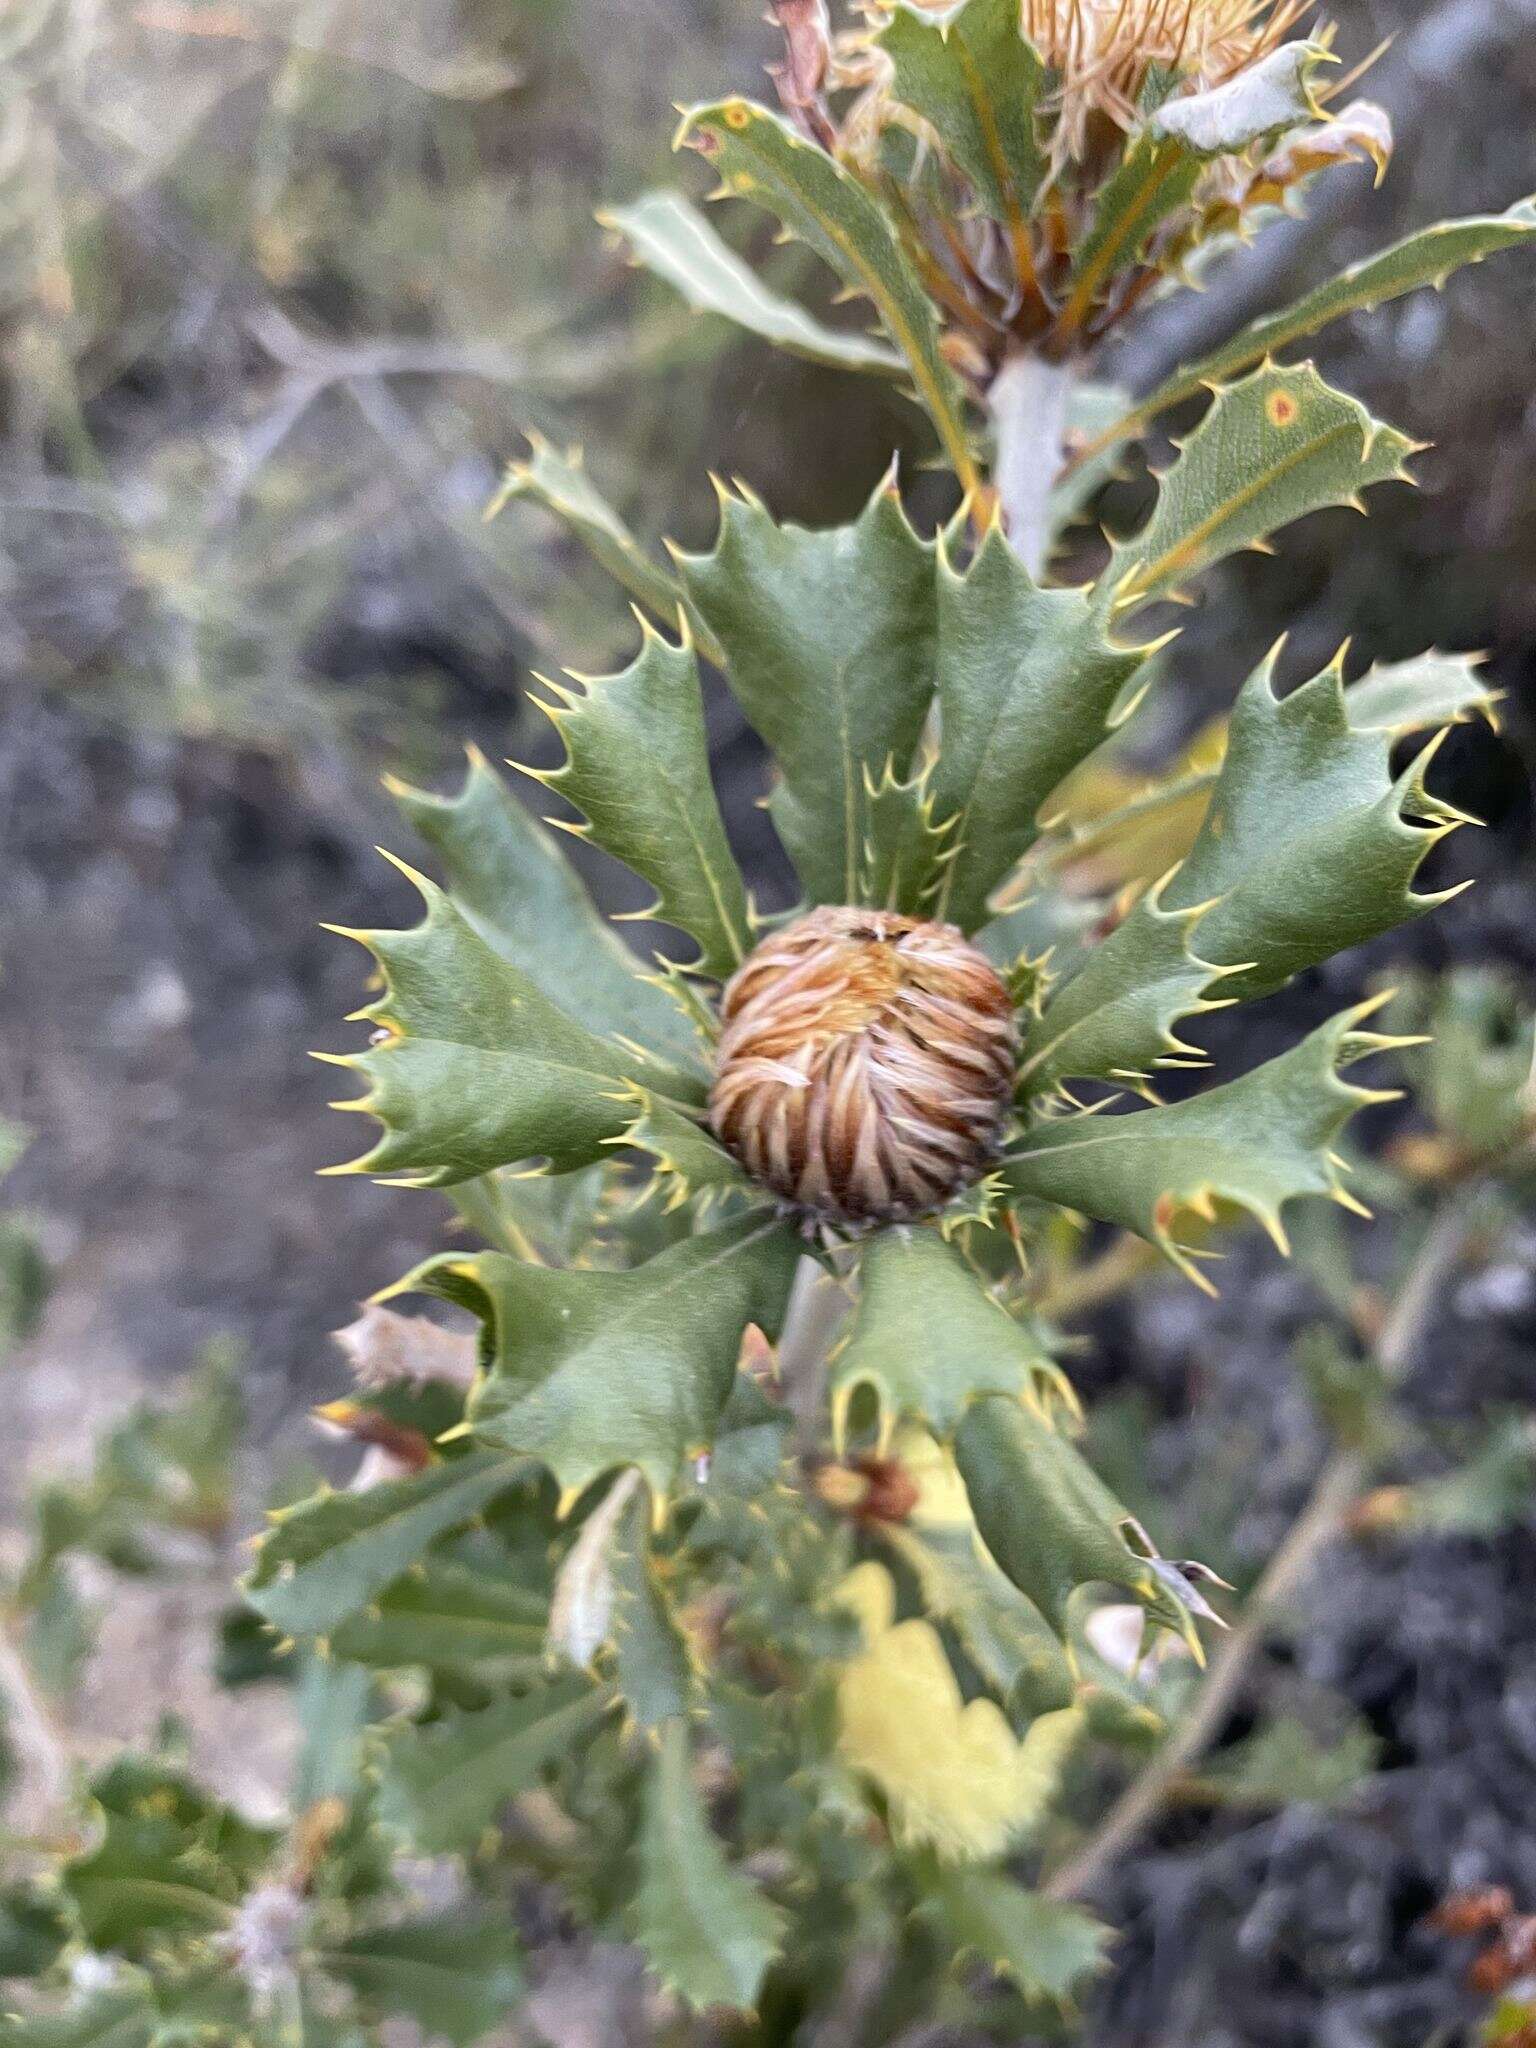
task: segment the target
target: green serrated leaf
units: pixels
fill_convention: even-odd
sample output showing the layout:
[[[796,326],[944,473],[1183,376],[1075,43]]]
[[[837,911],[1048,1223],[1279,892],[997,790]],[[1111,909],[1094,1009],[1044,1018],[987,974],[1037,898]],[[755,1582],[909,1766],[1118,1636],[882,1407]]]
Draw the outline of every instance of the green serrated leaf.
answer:
[[[1392,1023],[1428,1035],[1429,1043],[1414,1047],[1403,1062],[1420,1103],[1438,1129],[1461,1155],[1492,1160],[1518,1146],[1531,1134],[1536,1113],[1536,1026],[1527,989],[1498,970],[1461,966],[1436,979],[1412,980],[1389,1012]]]
[[[559,1175],[506,1168],[455,1185],[448,1195],[462,1218],[490,1247],[539,1262],[561,1265],[579,1264],[602,1227],[605,1203],[611,1192],[611,1160]]]
[[[241,1583],[246,1600],[272,1625],[291,1634],[325,1634],[353,1617],[417,1562],[435,1539],[472,1518],[519,1478],[519,1466],[503,1453],[487,1450],[439,1463],[422,1473],[384,1482],[359,1493],[325,1494],[280,1513],[261,1541],[255,1566]]]
[[[1332,321],[1427,286],[1439,288],[1456,269],[1536,238],[1536,197],[1523,199],[1503,214],[1444,222],[1417,232],[1349,268],[1284,309],[1248,325],[1209,354],[1178,369],[1101,438],[1104,443],[1124,440],[1164,411],[1199,393],[1205,386],[1237,376],[1289,344],[1310,337]]]
[[[1170,908],[1211,903],[1195,934],[1202,956],[1247,968],[1220,981],[1220,996],[1239,1000],[1269,993],[1300,971],[1434,907],[1445,895],[1415,895],[1410,884],[1430,849],[1463,818],[1427,794],[1422,779],[1433,744],[1396,779],[1390,773],[1391,730],[1355,728],[1339,662],[1279,700],[1273,692],[1275,654],[1246,683],[1232,714],[1227,752],[1200,832],[1186,859],[1163,893]]]
[[[102,1824],[96,1847],[64,1863],[59,1879],[73,1906],[80,1932],[91,1946],[133,1957],[142,1955],[165,1934],[213,1931],[226,1926],[235,1902],[273,1854],[280,1838],[275,1830],[255,1828],[172,1770],[125,1756],[102,1772],[89,1788]]]
[[[584,468],[579,448],[559,453],[541,435],[529,433],[530,459],[509,464],[501,488],[486,509],[485,518],[490,521],[511,500],[524,497],[534,500],[564,524],[603,568],[662,624],[673,626],[687,602],[674,576],[647,555],[629,528],[593,485]],[[698,644],[711,661],[719,659],[713,644],[701,633]]]
[[[333,1661],[310,1646],[304,1651],[294,1696],[294,1713],[305,1734],[288,1789],[293,1811],[303,1812],[322,1800],[337,1798],[349,1802],[357,1792],[361,1774],[364,1734],[379,1708],[371,1674],[360,1665]]]
[[[751,2010],[764,1975],[783,1942],[781,1916],[748,1879],[728,1862],[707,1818],[692,1772],[686,1723],[675,1719],[665,1726],[647,1778],[638,1845],[638,1880],[631,1909],[632,1933],[659,1979],[698,2012],[712,2007]]]
[[[1400,663],[1376,665],[1346,690],[1346,707],[1351,728],[1356,732],[1382,731],[1397,737],[1409,732],[1461,722],[1480,714],[1489,717],[1501,693],[1490,687],[1479,656],[1460,656],[1431,651]]]
[[[656,1183],[669,1211],[692,1201],[699,1216],[705,1216],[730,1196],[761,1201],[761,1190],[700,1122],[640,1091],[636,1091],[637,1113],[618,1143],[649,1156]]]
[[[927,766],[907,781],[900,778],[889,767],[877,783],[866,782],[865,837],[856,902],[901,913],[921,913],[945,861],[955,822],[954,817],[937,823],[930,774]]]
[[[1073,461],[1052,488],[1049,503],[1049,524],[1052,535],[1060,536],[1079,518],[1084,516],[1102,488],[1119,473],[1123,435],[1121,427],[1133,401],[1125,388],[1096,379],[1077,383],[1068,396],[1066,445],[1069,451],[1083,447],[1082,458]]]
[[[506,2020],[525,1992],[520,1946],[511,1928],[502,1922],[440,1919],[403,1922],[356,1935],[323,1951],[317,1959],[326,1972],[349,1986],[370,2016],[379,2021],[406,2017],[416,2020],[432,2038],[440,2037],[464,2048]]]
[[[872,796],[888,770],[905,777],[922,731],[933,689],[934,623],[933,549],[914,534],[889,478],[878,487],[861,516],[848,526],[815,531],[777,522],[756,498],[723,495],[719,536],[710,555],[678,558],[689,592],[726,652],[731,689],[773,752],[780,777],[768,809],[811,902],[855,903],[873,821]]]
[[[1317,118],[1322,112],[1311,86],[1317,66],[1329,60],[1329,53],[1316,43],[1291,40],[1214,88],[1170,98],[1153,115],[1149,124],[1152,134],[1174,139],[1203,159],[1242,151],[1250,145]]]
[[[1068,772],[1104,739],[1111,710],[1146,655],[1110,643],[1095,598],[1084,590],[1039,588],[994,524],[963,573],[941,558],[938,575],[938,696],[942,721],[941,748],[931,779],[933,812],[952,831],[932,913],[971,931],[988,919],[987,897],[1037,836],[1039,808]]]
[[[1218,1200],[1249,1211],[1285,1250],[1282,1210],[1288,1201],[1308,1193],[1346,1200],[1335,1147],[1344,1124],[1359,1108],[1383,1095],[1345,1082],[1338,1069],[1392,1042],[1357,1027],[1378,1005],[1372,1001],[1337,1016],[1289,1051],[1236,1080],[1172,1105],[1113,1115],[1082,1114],[1038,1123],[1009,1154],[1003,1173],[1014,1196],[1056,1204],[1117,1225],[1150,1240],[1199,1287],[1215,1291],[1193,1263],[1192,1249],[1174,1235],[1181,1212],[1212,1219]]]
[[[657,888],[657,901],[644,915],[658,918],[693,937],[699,949],[694,971],[724,979],[738,966],[753,942],[745,886],[729,845],[710,776],[698,665],[691,643],[675,646],[647,626],[640,653],[631,666],[615,676],[576,679],[584,686],[579,693],[547,681],[559,702],[542,705],[568,750],[565,765],[554,771],[524,770],[571,802],[588,821],[588,835]]]
[[[684,117],[677,139],[698,149],[718,171],[724,191],[767,208],[829,263],[849,287],[868,296],[899,351],[964,491],[976,490],[980,483],[966,431],[959,385],[943,355],[936,315],[880,207],[841,164],[767,109],[739,98],[693,108]]]
[[[549,832],[530,815],[479,751],[471,747],[467,777],[456,797],[440,797],[391,780],[388,784],[406,818],[442,861],[444,885],[456,908],[486,943],[535,983],[544,996],[601,1035],[634,1039],[669,1062],[686,1067],[699,1059],[698,1037],[667,992],[645,977],[640,964],[599,911]]]
[[[969,1401],[982,1392],[1027,1396],[1044,1355],[1035,1339],[986,1290],[959,1252],[934,1229],[915,1227],[884,1231],[872,1239],[861,1263],[861,1291],[849,1338],[829,1369],[829,1389],[837,1441],[844,1438],[849,1410],[861,1387],[870,1389],[879,1404],[882,1440],[887,1443],[899,1420],[912,1417],[942,1436],[952,1430]]]
[[[1173,1599],[1151,1562],[1127,1537],[1136,1525],[1076,1448],[1033,1410],[1016,1401],[988,1395],[973,1402],[963,1415],[954,1436],[954,1452],[978,1531],[1000,1569],[1066,1641],[1069,1605],[1078,1586],[1097,1583],[1120,1587],[1143,1606],[1150,1620],[1195,1642],[1186,1609]]]
[[[927,1891],[948,1938],[959,1953],[974,1953],[986,1964],[1012,1978],[1026,1995],[1067,2004],[1086,1978],[1103,1967],[1110,1931],[1076,1906],[1027,1890],[998,1870],[953,1866],[939,1869]]]
[[[1276,529],[1324,506],[1359,503],[1359,491],[1370,485],[1406,477],[1405,460],[1414,450],[1413,442],[1375,419],[1355,400],[1328,388],[1310,363],[1291,368],[1268,365],[1220,391],[1161,482],[1156,507],[1140,533],[1118,544],[1105,577],[1120,610],[1166,596],[1188,578],[1235,552],[1265,541]]]
[[[359,1073],[368,1085],[365,1095],[341,1106],[373,1115],[384,1128],[375,1146],[360,1158],[328,1172],[385,1174],[421,1186],[447,1186],[517,1161],[544,1157],[557,1172],[595,1162],[630,1119],[622,1094],[638,1083],[685,1101],[702,1100],[703,1079],[666,1066],[637,1046],[603,1039],[576,1023],[545,996],[533,980],[492,949],[435,883],[405,869],[426,902],[426,917],[411,930],[348,932],[373,954],[384,981],[384,993],[357,1014],[386,1036],[364,1053],[325,1058]]]
[[[951,1628],[968,1658],[1003,1705],[1034,1716],[1071,1706],[1076,1684],[1058,1639],[1034,1605],[1013,1585],[978,1544],[973,1528],[916,1528],[906,1523],[881,1527],[885,1542],[913,1573],[927,1614]]]
[[[334,1657],[381,1668],[421,1665],[435,1669],[475,1667],[477,1674],[526,1683],[542,1665],[548,1602],[543,1592],[517,1584],[499,1574],[428,1554],[409,1574],[386,1588],[367,1610],[354,1614],[335,1631],[331,1644]]]
[[[661,189],[600,213],[599,221],[625,238],[637,262],[666,280],[697,310],[723,316],[770,343],[821,364],[884,377],[905,377],[907,368],[899,352],[876,339],[830,328],[792,301],[773,291],[715,232],[696,207],[678,193]]]
[[[404,1285],[452,1299],[482,1318],[490,1369],[469,1411],[476,1436],[507,1449],[514,1447],[548,1464],[568,1495],[615,1466],[637,1465],[658,1497],[664,1499],[691,1458],[710,1446],[733,1383],[742,1334],[751,1322],[773,1335],[782,1316],[799,1248],[792,1233],[761,1210],[683,1241],[628,1272],[562,1271],[527,1266],[502,1255],[438,1259],[418,1269]]]
[[[1019,1068],[1019,1092],[1030,1095],[1048,1094],[1067,1078],[1118,1078],[1140,1083],[1155,1066],[1204,1062],[1199,1049],[1181,1042],[1173,1028],[1181,1019],[1220,1006],[1205,998],[1223,971],[1195,951],[1200,908],[1170,908],[1166,888],[1145,893],[1110,936],[1092,950],[1079,969],[1054,990],[1024,1041]]]
[[[387,1738],[379,1796],[380,1820],[399,1831],[418,1853],[431,1855],[471,1849],[509,1801],[528,1788],[549,1764],[569,1756],[594,1728],[610,1701],[581,1678],[564,1678],[477,1711],[452,1713],[429,1725],[404,1727]]]
[[[650,1520],[645,1499],[637,1492],[620,1520],[610,1556],[613,1594],[611,1638],[616,1658],[615,1683],[631,1718],[642,1728],[654,1730],[688,1712],[695,1684],[686,1646],[666,1599],[650,1544]]]
[[[1020,11],[1014,0],[965,0],[941,14],[899,4],[875,40],[891,60],[894,74],[890,91],[928,123],[994,218],[1006,228],[1016,250],[1029,251],[1029,216],[1048,165],[1035,131],[1036,109],[1046,84],[1045,66],[1022,32]]]
[[[1082,329],[1107,284],[1122,270],[1140,259],[1161,223],[1186,203],[1204,167],[1200,158],[1180,141],[1145,132],[1138,137],[1097,195],[1091,225],[1076,255],[1070,288],[1058,323],[1066,333]]]

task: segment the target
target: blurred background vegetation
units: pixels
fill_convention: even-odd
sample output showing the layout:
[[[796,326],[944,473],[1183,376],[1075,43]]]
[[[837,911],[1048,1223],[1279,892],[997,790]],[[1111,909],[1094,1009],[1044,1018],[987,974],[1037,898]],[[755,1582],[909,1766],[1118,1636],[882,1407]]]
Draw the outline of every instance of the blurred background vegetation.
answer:
[[[709,467],[738,471],[782,514],[825,524],[860,504],[895,444],[914,467],[927,450],[916,414],[878,385],[797,364],[697,317],[622,262],[593,209],[700,169],[668,155],[673,103],[756,81],[773,39],[748,0],[408,0],[385,15],[357,0],[8,0],[0,30],[0,1110],[34,1135],[5,1189],[54,1285],[9,1379],[15,1455],[0,1492],[89,1454],[90,1428],[230,1337],[267,1474],[332,1372],[323,1340],[362,1296],[431,1248],[446,1216],[433,1199],[312,1175],[348,1149],[304,1048],[345,1042],[336,1020],[359,1001],[358,956],[316,926],[411,918],[410,895],[370,849],[405,841],[378,773],[446,783],[473,739],[493,758],[550,759],[550,734],[522,697],[530,670],[614,665],[633,636],[608,582],[529,505],[480,516],[528,429],[588,449],[593,476],[643,538],[699,544],[713,528]],[[1506,258],[1332,331],[1318,350],[1324,373],[1426,442],[1419,492],[1381,492],[1368,520],[1327,513],[1221,576],[1180,644],[1148,743],[1172,749],[1200,727],[1280,630],[1315,668],[1351,633],[1361,663],[1440,647],[1489,649],[1504,729],[1453,732],[1438,785],[1491,828],[1453,858],[1483,882],[1457,910],[1276,999],[1277,1044],[1406,954],[1435,967],[1454,955],[1533,969],[1531,742],[1536,716],[1536,444],[1530,263]],[[1211,304],[1251,311],[1411,227],[1536,191],[1536,11],[1531,0],[1340,0],[1341,48],[1351,62],[1395,34],[1372,88],[1395,115],[1399,155],[1384,190],[1341,172],[1321,230],[1299,226],[1213,284]],[[1247,1347],[1203,1425],[1230,1434],[1299,1313],[1289,1279],[1209,1309],[1164,1283],[1102,1328],[1097,1373],[1138,1390],[1126,1426],[1172,1484],[1209,1469],[1192,1398],[1203,1369]],[[758,748],[721,694],[710,705],[717,770],[740,853],[769,899],[785,879],[761,812]],[[1536,1337],[1535,1281],[1463,1329],[1515,1381]],[[813,259],[733,217],[723,223],[784,286],[829,293]],[[1208,314],[1198,301],[1152,323],[1121,371],[1150,378]],[[160,1675],[89,1703],[107,1733],[149,1710]],[[1298,1879],[1281,1951],[1326,1910]],[[606,866],[590,877],[614,908],[635,902],[633,880]],[[1352,1598],[1401,1609],[1400,1563]],[[1234,1950],[1221,1915],[1208,1920],[1211,1985]],[[1188,1903],[1251,1878],[1207,1863]],[[1135,478],[1111,489],[1106,517],[1134,516]],[[1505,1703],[1516,1678],[1496,1655],[1484,1692]],[[1372,1857],[1333,1835],[1329,1852],[1346,1874]],[[1152,2022],[1128,1991],[1116,2041]],[[1274,1534],[1258,1497],[1247,1502],[1254,1549]],[[1459,1614],[1470,1599],[1463,1559],[1444,1597]],[[919,506],[939,510],[939,485],[913,471]],[[1243,1053],[1269,1051],[1262,1010]],[[1283,1414],[1230,1441],[1266,1442]]]

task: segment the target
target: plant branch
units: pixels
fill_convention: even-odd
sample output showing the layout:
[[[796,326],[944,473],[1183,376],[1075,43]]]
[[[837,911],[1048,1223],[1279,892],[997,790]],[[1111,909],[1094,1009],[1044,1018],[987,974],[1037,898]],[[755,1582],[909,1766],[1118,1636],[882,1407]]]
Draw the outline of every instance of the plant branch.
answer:
[[[1241,1620],[1213,1653],[1205,1682],[1188,1716],[1117,1801],[1081,1850],[1045,1882],[1046,1895],[1062,1899],[1091,1897],[1164,1805],[1178,1782],[1220,1731],[1276,1616],[1288,1605],[1329,1543],[1337,1536],[1367,1479],[1370,1461],[1363,1450],[1343,1445],[1327,1459],[1302,1510],[1249,1597]],[[1438,1288],[1463,1253],[1481,1205],[1468,1189],[1441,1208],[1404,1279],[1376,1346],[1376,1361],[1386,1383],[1399,1382],[1413,1362]]]
[[[987,395],[994,432],[993,483],[998,495],[1007,538],[1036,581],[1044,574],[1050,544],[1049,501],[1062,465],[1068,399],[1078,374],[1073,362],[1053,362],[1030,351],[1018,351],[1005,360]]]

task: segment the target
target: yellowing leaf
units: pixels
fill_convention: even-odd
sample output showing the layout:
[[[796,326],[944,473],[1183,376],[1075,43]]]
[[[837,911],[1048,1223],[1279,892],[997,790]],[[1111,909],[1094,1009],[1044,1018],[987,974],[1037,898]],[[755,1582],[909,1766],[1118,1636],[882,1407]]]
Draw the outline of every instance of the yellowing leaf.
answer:
[[[877,1787],[887,1803],[893,1832],[907,1845],[930,1848],[947,1861],[975,1861],[995,1859],[1040,1822],[1081,1726],[1081,1713],[1069,1708],[1040,1716],[1020,1742],[999,1709],[990,1699],[964,1703],[936,1630],[921,1618],[894,1624],[894,1586],[883,1566],[870,1562],[857,1566],[844,1582],[840,1597],[861,1623],[866,1647],[846,1665],[839,1682],[840,1747],[847,1762]]]

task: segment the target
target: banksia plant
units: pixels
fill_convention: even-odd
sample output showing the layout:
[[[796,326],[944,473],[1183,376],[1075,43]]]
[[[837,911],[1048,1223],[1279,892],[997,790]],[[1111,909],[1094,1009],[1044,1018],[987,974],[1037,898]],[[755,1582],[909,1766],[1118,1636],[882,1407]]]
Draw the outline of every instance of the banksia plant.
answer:
[[[721,490],[713,545],[662,564],[645,553],[574,462],[540,441],[507,486],[561,516],[638,601],[639,650],[620,673],[543,684],[564,762],[530,774],[566,808],[558,822],[642,876],[675,943],[647,960],[623,945],[523,802],[479,755],[456,795],[394,790],[440,881],[403,864],[424,905],[412,929],[356,932],[376,977],[341,1107],[378,1127],[344,1171],[449,1196],[475,1240],[425,1260],[345,1335],[357,1386],[322,1419],[394,1463],[276,1516],[243,1590],[276,1639],[375,1686],[354,1824],[413,1856],[453,1856],[499,1911],[542,1884],[587,1928],[638,1942],[664,1993],[661,2026],[730,2008],[741,2040],[786,2042],[845,2001],[850,1957],[878,1959],[855,2037],[874,2044],[935,2015],[1002,2030],[1080,1993],[1103,1941],[1065,1872],[1108,1746],[1144,1755],[1176,1696],[1144,1681],[1140,1647],[1198,1662],[1217,1619],[1204,1566],[1172,1558],[1092,1468],[1057,1323],[1085,1232],[1123,1233],[1201,1287],[1245,1216],[1285,1249],[1293,1203],[1359,1208],[1343,1146],[1351,1117],[1385,1093],[1356,1069],[1402,1040],[1358,1003],[1270,1061],[1203,1086],[1202,1021],[1435,907],[1418,870],[1461,817],[1426,780],[1440,733],[1490,702],[1474,663],[1436,653],[1349,679],[1341,658],[1283,689],[1278,648],[1236,689],[1230,718],[1160,782],[1127,771],[1120,739],[1169,660],[1160,608],[1297,518],[1407,479],[1414,442],[1274,351],[1332,319],[1536,234],[1536,209],[1425,231],[1245,333],[1099,432],[1107,450],[1192,394],[1208,398],[1137,529],[1114,537],[1092,582],[1049,582],[1051,542],[1085,501],[1068,474],[1067,398],[1101,338],[1195,259],[1344,156],[1387,153],[1378,118],[1329,106],[1327,32],[1298,39],[1296,11],[1205,0],[987,0],[876,9],[835,34],[813,0],[783,0],[782,113],[736,98],[692,110],[680,131],[734,196],[766,206],[874,304],[879,335],[833,326],[767,291],[683,200],[658,195],[609,216],[637,252],[703,305],[846,369],[899,379],[927,408],[957,488],[946,524],[919,532],[892,471],[847,527],[789,526],[743,484]],[[800,887],[782,912],[753,901],[711,783],[703,669],[719,670],[773,759],[768,809]],[[239,1922],[274,1983],[304,1978],[303,1912]],[[395,1304],[443,1303],[455,1329]]]

